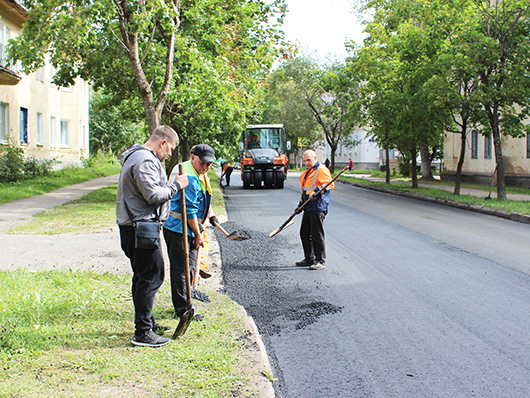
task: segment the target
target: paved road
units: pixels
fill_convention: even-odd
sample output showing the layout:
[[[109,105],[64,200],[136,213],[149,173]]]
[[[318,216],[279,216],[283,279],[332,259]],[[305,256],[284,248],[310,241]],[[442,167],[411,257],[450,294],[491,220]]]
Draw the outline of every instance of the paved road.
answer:
[[[267,236],[291,214],[299,198],[296,174],[291,177],[283,190],[242,190],[237,175],[233,175],[233,185],[226,188],[228,217],[233,224],[225,224],[225,228],[251,235],[252,239],[242,242],[220,240],[225,284],[228,294],[247,309],[254,318],[263,337],[277,380],[274,384],[277,397],[530,397],[530,272],[530,227],[525,224],[436,204],[340,185],[333,191],[331,209],[326,222],[328,257],[327,268],[321,272],[293,266],[302,257],[298,234],[300,215],[294,225],[272,238]]]

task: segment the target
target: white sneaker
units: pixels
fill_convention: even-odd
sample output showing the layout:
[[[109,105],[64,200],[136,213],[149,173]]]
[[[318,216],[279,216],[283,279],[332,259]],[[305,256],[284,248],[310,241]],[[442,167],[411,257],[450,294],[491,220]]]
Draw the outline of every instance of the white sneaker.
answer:
[[[309,267],[310,270],[318,270],[323,269],[325,268],[325,264],[323,263],[316,263]]]

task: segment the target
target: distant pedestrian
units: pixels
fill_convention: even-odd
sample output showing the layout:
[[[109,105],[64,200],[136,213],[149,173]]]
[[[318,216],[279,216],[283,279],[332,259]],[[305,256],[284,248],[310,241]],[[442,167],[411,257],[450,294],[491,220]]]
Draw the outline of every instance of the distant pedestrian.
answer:
[[[325,162],[325,166],[329,169],[330,167],[330,163],[329,158],[326,158]],[[305,159],[304,162],[305,164]]]
[[[324,191],[317,194],[321,188],[332,180],[330,172],[328,168],[322,166],[317,160],[316,153],[312,150],[307,150],[303,155],[304,164],[307,168],[300,177],[302,193],[300,202],[296,210],[297,214],[303,210],[303,215],[300,228],[300,236],[304,252],[304,259],[295,263],[298,266],[308,266],[312,270],[319,270],[325,268],[326,254],[325,247],[324,220],[328,211],[330,199],[330,190],[334,188],[334,183],[330,184]],[[300,211],[299,207],[309,199],[313,199]]]
[[[350,157],[348,167],[349,171],[351,171],[353,169],[354,165],[353,161]]]
[[[174,183],[168,183],[163,162],[173,151],[179,142],[178,134],[168,126],[159,126],[153,132],[148,141],[141,145],[134,145],[122,155],[122,168],[117,189],[116,210],[117,223],[120,230],[121,247],[131,263],[133,273],[132,282],[132,296],[135,312],[135,333],[132,341],[132,345],[156,347],[169,343],[170,339],[160,336],[154,332],[170,331],[171,327],[157,324],[152,314],[156,293],[164,281],[164,262],[161,247],[154,249],[136,249],[135,238],[135,226],[137,221],[158,221],[162,224],[169,216],[169,200],[188,185],[187,175],[178,176]]]
[[[233,167],[230,163],[226,162],[221,162],[221,166],[222,170],[221,181],[224,175],[226,183],[226,186],[230,186],[230,177],[233,171]]]

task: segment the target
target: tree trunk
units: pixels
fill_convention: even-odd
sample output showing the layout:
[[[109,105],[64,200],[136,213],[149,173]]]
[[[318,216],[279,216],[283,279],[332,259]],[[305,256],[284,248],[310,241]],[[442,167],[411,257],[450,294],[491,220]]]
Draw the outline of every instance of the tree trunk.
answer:
[[[385,182],[388,184],[390,184],[390,173],[389,156],[389,151],[390,153],[388,146],[385,148],[386,156],[386,175]]]
[[[465,157],[466,137],[466,132],[467,128],[464,122],[461,133],[461,147],[460,152],[459,159],[455,176],[455,185],[453,195],[460,195],[461,183],[461,175]]]
[[[428,147],[424,144],[420,144],[421,163],[422,167],[422,179],[425,180],[434,180],[431,167],[431,155]]]
[[[411,157],[411,170],[412,184],[412,188],[418,189],[417,169],[416,158],[417,153],[415,148],[413,152],[412,149],[410,153]]]
[[[151,86],[147,79],[143,70],[139,55],[138,46],[138,37],[135,17],[134,13],[130,8],[127,0],[115,1],[118,10],[120,31],[122,35],[124,43],[128,51],[128,55],[133,75],[142,99],[142,103],[145,111],[150,133],[160,124],[160,119],[172,78],[174,55],[175,31],[181,22],[175,18],[175,26],[168,38],[165,75],[163,84],[160,91],[156,104]],[[180,0],[175,0],[174,4],[177,11],[180,9]]]
[[[485,106],[488,116],[492,130],[495,152],[496,163],[497,177],[497,200],[505,200],[506,198],[505,173],[503,161],[502,146],[498,121],[498,108],[497,104],[492,106]]]
[[[336,147],[331,147],[331,151],[330,168],[330,173],[333,174],[335,169],[335,159]]]

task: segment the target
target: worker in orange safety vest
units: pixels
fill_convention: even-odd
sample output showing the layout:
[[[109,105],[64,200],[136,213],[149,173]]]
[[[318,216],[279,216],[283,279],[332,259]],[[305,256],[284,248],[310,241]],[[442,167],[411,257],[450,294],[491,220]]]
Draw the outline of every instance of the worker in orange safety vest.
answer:
[[[312,270],[319,270],[325,268],[326,255],[325,244],[324,221],[328,211],[330,200],[330,190],[334,188],[334,183],[331,183],[326,189],[322,191],[323,187],[332,180],[329,169],[317,161],[316,153],[312,150],[306,150],[303,155],[303,159],[304,163],[307,168],[300,177],[302,194],[300,202],[295,212],[299,213],[303,210],[303,215],[300,228],[300,236],[304,252],[304,259],[295,263],[298,266],[308,266]],[[301,209],[299,207],[309,199],[313,199]]]

